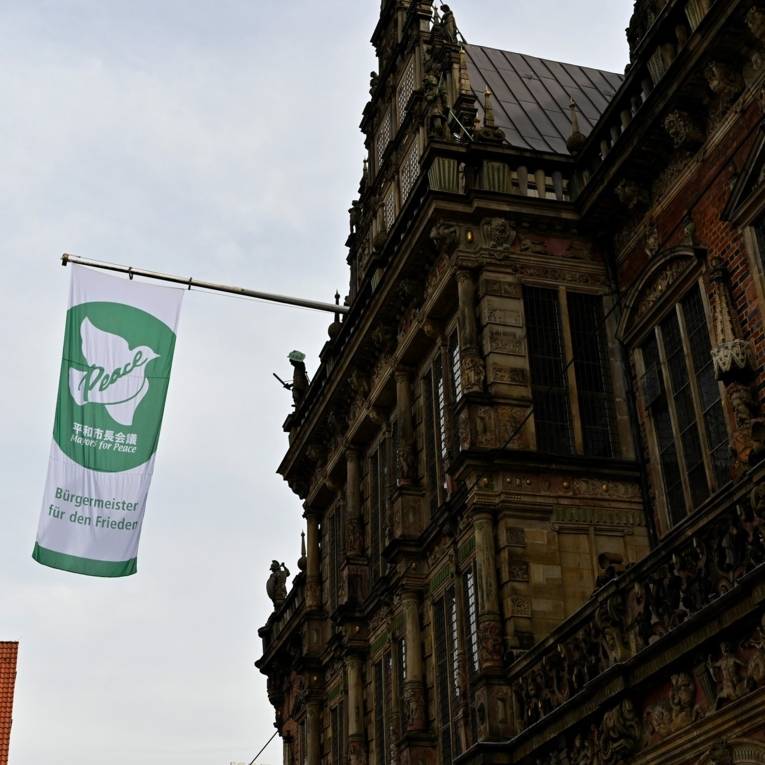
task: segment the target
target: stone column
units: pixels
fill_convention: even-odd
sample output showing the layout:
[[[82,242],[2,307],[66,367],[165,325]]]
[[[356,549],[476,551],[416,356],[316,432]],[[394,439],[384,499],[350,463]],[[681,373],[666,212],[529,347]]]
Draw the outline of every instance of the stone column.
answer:
[[[465,269],[461,269],[456,272],[458,291],[459,307],[458,316],[462,374],[462,385],[464,393],[479,393],[483,392],[485,377],[485,368],[478,344],[478,326],[476,316],[476,289],[472,273]]]
[[[395,371],[399,436],[398,454],[396,456],[396,476],[398,485],[409,485],[415,482],[417,477],[417,459],[416,444],[414,438],[414,424],[412,418],[412,407],[411,378],[409,370],[400,368]]]
[[[321,704],[315,700],[307,704],[306,718],[307,724],[306,740],[307,738],[307,748],[306,765],[320,765],[321,759]]]
[[[367,761],[366,744],[364,730],[363,692],[362,669],[362,659],[357,656],[349,656],[346,660],[348,683],[348,750],[350,765],[365,765]]]
[[[405,728],[407,732],[421,732],[427,729],[427,710],[425,704],[421,631],[420,625],[418,593],[411,591],[405,591],[402,595],[405,625],[406,657],[406,671],[403,689],[406,713]]]
[[[356,449],[350,448],[345,452],[346,460],[346,527],[345,531],[346,539],[346,554],[350,557],[362,555],[363,543],[361,532],[361,493],[359,455]]]
[[[313,610],[321,608],[321,589],[319,527],[319,519],[317,514],[311,511],[306,511],[307,531],[307,563],[305,596],[307,610]]]
[[[474,530],[476,542],[476,558],[478,593],[479,664],[481,672],[491,672],[502,668],[503,654],[502,628],[498,592],[493,516],[489,513],[478,510],[474,515]]]

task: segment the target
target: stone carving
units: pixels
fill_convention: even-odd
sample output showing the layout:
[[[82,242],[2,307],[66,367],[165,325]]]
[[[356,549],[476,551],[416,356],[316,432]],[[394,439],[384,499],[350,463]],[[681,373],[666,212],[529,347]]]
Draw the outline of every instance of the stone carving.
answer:
[[[646,228],[645,241],[645,251],[649,258],[654,258],[659,251],[661,244],[658,228],[655,222],[651,221]]]
[[[765,485],[754,489],[749,501],[744,500],[723,512],[651,569],[630,578],[631,568],[622,575],[616,589],[605,604],[594,604],[583,616],[580,629],[557,645],[552,644],[522,675],[512,678],[518,687],[521,730],[536,721],[539,709],[553,709],[615,663],[627,660],[675,629],[722,594],[729,591],[744,576],[765,564]],[[765,655],[759,646],[765,641],[765,624],[752,638],[753,643],[739,655],[726,642],[718,657],[709,658],[708,671],[716,688],[718,706],[726,703],[762,681],[751,679],[765,674]],[[650,716],[651,731],[670,730],[687,714],[691,687],[687,677],[677,674],[671,690],[673,701],[653,710]],[[527,702],[530,689],[534,689],[540,704]]]
[[[483,392],[485,379],[486,375],[484,363],[482,357],[470,355],[463,358],[461,367],[462,383],[464,393],[479,393]]]
[[[673,731],[679,730],[695,721],[702,714],[696,705],[696,686],[693,677],[687,673],[681,673],[671,676],[671,688],[669,698],[669,702],[672,713],[672,727]]]
[[[440,78],[431,72],[425,76],[423,84],[424,100],[426,107],[428,136],[434,140],[444,140],[448,141],[452,139],[452,135],[448,125],[448,108],[446,88]]]
[[[349,765],[367,765],[367,760],[368,762],[366,747],[364,741],[350,736],[348,744],[348,751]]]
[[[712,288],[710,298],[712,312],[715,346],[712,350],[712,357],[717,379],[727,382],[747,377],[756,366],[753,349],[749,343],[742,339],[729,288],[729,275],[727,270],[719,259],[713,259],[710,264],[710,278]]]
[[[377,89],[379,85],[380,79],[378,73],[373,70],[370,74],[370,83],[369,92],[371,96],[374,96]]]
[[[624,207],[629,210],[633,210],[640,207],[645,207],[649,202],[649,196],[646,189],[636,182],[624,178],[616,187],[615,192],[619,200]]]
[[[458,225],[447,221],[440,221],[435,224],[430,233],[430,237],[439,253],[449,256],[454,252],[459,244],[460,239]]]
[[[696,149],[703,143],[705,138],[703,130],[693,116],[686,112],[678,110],[674,110],[667,115],[664,121],[664,128],[671,139],[675,148],[686,148],[690,150]]]
[[[286,581],[290,574],[290,572],[284,564],[274,560],[270,566],[271,574],[267,582],[266,589],[269,597],[277,608],[286,600],[287,594]]]
[[[730,642],[723,642],[720,646],[720,658],[716,661],[710,656],[707,661],[707,667],[714,681],[716,689],[715,707],[719,708],[728,702],[736,700],[748,691],[745,672],[746,664],[738,658]]]
[[[689,266],[689,261],[685,259],[674,259],[669,263],[657,274],[653,278],[643,290],[638,303],[637,310],[638,317],[644,316],[663,296],[677,279]]]
[[[747,26],[756,39],[761,43],[765,45],[765,9],[754,5],[748,12],[745,19]]]
[[[642,731],[641,723],[633,704],[629,699],[625,699],[617,706],[605,714],[599,730],[599,736],[600,762],[606,765],[623,763],[638,750]]]
[[[763,614],[760,624],[751,638],[743,644],[744,648],[751,652],[746,669],[747,683],[749,687],[758,687],[765,682],[765,614]]]
[[[482,233],[485,246],[494,250],[509,250],[515,242],[517,238],[517,229],[510,224],[506,219],[500,218],[491,218],[483,221],[482,226]]]
[[[502,663],[503,648],[502,647],[502,625],[497,621],[482,621],[479,630],[478,647],[479,663],[481,667],[496,666]]]
[[[738,97],[743,89],[744,84],[741,75],[729,65],[719,61],[710,61],[706,67],[704,73],[708,86],[718,99],[718,107],[720,112],[726,110]]]
[[[733,765],[733,753],[729,743],[722,741],[713,745],[710,750],[707,759],[710,765]]]
[[[307,393],[309,385],[305,364],[305,354],[298,351],[293,351],[289,354],[288,358],[293,368],[293,381],[290,386],[292,391],[293,399],[296,408],[300,406]]]
[[[677,673],[671,677],[668,697],[658,703],[646,709],[643,715],[645,744],[653,744],[686,727],[701,718],[704,713],[697,703],[697,690],[694,678],[689,673]]]
[[[407,681],[404,686],[404,704],[406,716],[405,722],[407,731],[416,732],[424,730],[427,725],[427,709],[425,701],[425,695],[422,683]]]

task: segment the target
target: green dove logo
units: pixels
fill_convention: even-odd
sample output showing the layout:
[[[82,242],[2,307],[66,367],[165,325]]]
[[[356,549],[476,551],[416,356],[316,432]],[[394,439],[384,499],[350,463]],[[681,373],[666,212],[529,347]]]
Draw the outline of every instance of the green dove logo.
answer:
[[[112,419],[124,426],[132,426],[136,410],[148,392],[150,383],[146,376],[147,363],[160,356],[147,346],[143,345],[131,349],[124,337],[98,329],[86,316],[79,327],[82,344],[82,354],[89,367],[84,371],[69,368],[69,390],[76,404],[80,406],[91,404],[103,405]]]

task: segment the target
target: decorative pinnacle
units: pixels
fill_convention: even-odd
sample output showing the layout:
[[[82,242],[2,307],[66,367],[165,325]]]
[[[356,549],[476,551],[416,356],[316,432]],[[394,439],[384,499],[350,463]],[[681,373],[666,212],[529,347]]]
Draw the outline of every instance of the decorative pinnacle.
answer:
[[[570,134],[567,140],[567,147],[572,155],[578,154],[586,140],[580,129],[576,102],[572,96],[570,102],[571,126]]]
[[[484,110],[485,114],[484,119],[484,125],[488,128],[495,128],[495,122],[492,99],[493,95],[491,91],[488,88],[485,92]]]
[[[472,89],[467,63],[467,54],[463,45],[460,48],[460,91],[461,95],[471,95]]]

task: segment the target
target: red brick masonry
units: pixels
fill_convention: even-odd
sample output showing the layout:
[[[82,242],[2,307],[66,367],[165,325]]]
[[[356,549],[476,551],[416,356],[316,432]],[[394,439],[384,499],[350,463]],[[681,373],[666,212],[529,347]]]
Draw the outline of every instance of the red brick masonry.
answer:
[[[8,765],[10,734],[11,730],[13,705],[18,649],[18,642],[0,642],[0,765]]]

